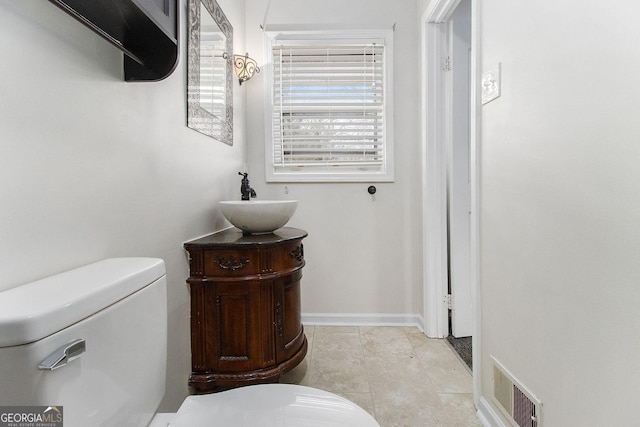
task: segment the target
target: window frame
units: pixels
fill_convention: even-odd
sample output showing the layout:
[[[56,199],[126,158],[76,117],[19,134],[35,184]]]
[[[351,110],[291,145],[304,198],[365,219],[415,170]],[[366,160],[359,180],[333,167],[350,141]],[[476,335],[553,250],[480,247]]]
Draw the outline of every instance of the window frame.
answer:
[[[283,30],[281,31],[265,31],[264,97],[265,143],[265,169],[267,182],[394,182],[393,126],[393,30],[341,30],[315,31]],[[384,54],[383,83],[384,87],[383,112],[383,164],[379,166],[332,166],[278,167],[274,164],[273,117],[274,112],[273,57],[273,46],[284,41],[295,43],[311,42],[328,44],[332,41],[339,43],[384,43]]]

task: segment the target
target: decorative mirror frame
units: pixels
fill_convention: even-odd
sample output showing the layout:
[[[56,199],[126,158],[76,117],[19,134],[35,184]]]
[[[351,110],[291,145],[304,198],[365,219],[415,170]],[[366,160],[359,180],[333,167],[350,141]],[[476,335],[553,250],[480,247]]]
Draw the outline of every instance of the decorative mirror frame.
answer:
[[[188,30],[188,62],[187,85],[187,126],[192,129],[214,138],[229,145],[233,145],[233,65],[231,60],[233,51],[233,28],[220,7],[215,0],[188,0],[188,17],[189,21]],[[201,3],[207,9],[226,37],[226,52],[229,58],[226,62],[225,100],[226,114],[225,121],[203,109],[200,103],[200,36],[201,24],[200,7]]]

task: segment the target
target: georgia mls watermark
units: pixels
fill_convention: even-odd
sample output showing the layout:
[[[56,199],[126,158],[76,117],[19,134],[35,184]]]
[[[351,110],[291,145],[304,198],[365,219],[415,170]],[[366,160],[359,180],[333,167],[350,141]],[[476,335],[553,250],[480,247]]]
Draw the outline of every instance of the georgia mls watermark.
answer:
[[[63,406],[0,406],[0,427],[63,427]]]

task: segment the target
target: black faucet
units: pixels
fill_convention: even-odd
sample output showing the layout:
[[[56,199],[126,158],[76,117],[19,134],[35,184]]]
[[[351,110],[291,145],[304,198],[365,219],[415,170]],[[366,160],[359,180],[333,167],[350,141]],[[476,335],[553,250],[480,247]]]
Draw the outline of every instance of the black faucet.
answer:
[[[250,200],[250,198],[256,197],[256,193],[253,188],[250,187],[248,176],[248,173],[244,172],[246,173],[239,172],[239,175],[243,176],[241,183],[241,200]]]

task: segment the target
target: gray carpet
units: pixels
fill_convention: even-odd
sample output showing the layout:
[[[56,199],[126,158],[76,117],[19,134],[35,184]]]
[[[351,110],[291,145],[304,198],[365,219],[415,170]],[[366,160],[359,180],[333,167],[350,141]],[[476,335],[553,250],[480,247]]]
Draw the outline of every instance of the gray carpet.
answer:
[[[447,340],[451,346],[454,350],[469,368],[472,369],[472,338],[470,337],[456,338],[452,336],[448,336]]]

